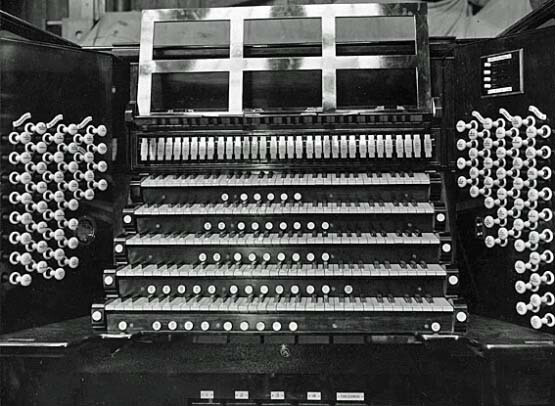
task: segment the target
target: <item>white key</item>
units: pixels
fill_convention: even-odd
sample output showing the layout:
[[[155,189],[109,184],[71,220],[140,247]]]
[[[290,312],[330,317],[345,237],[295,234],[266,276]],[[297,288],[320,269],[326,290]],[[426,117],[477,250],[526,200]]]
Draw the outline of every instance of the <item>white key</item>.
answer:
[[[332,153],[331,157],[335,159],[339,158],[340,154],[340,145],[339,136],[335,135],[331,138]]]
[[[332,146],[331,150],[332,154],[332,158],[340,158],[344,159],[347,158],[347,135],[343,135],[339,136],[335,135],[333,136],[332,137]],[[335,155],[334,152],[334,148],[335,150]]]
[[[305,145],[306,151],[306,158],[308,159],[312,159],[314,155],[314,140],[312,135],[308,135],[306,138],[306,147]]]
[[[153,161],[156,160],[156,138],[153,138],[149,139],[149,160]]]
[[[349,138],[348,144],[348,148],[349,154],[348,154],[350,159],[355,159],[356,157],[356,149],[357,151],[356,139],[355,135],[350,135]]]
[[[374,134],[370,134],[369,136],[368,134],[368,144],[367,142],[368,150],[368,154],[369,158],[375,158],[376,156],[376,147],[375,136]]]
[[[141,161],[145,161],[148,160],[148,138],[141,138],[140,151],[140,157]]]
[[[163,160],[164,160],[165,152],[165,139],[163,138],[158,138],[157,140],[158,144],[157,145],[156,160],[160,161]]]
[[[413,149],[415,158],[421,158],[421,141],[420,134],[414,134],[413,137]]]
[[[260,159],[265,160],[267,159],[267,140],[266,136],[262,136],[260,137],[259,146],[259,153]]]
[[[285,136],[281,136],[279,137],[278,146],[278,153],[279,159],[286,159],[286,138]]]
[[[269,145],[270,151],[270,158],[271,160],[275,160],[277,159],[278,149],[278,144],[277,137],[275,136],[271,136],[270,139],[270,147]]]
[[[405,134],[404,141],[404,149],[405,155],[407,158],[411,158],[412,157],[413,143],[411,138],[411,134]]]
[[[432,146],[432,142],[431,135],[429,134],[425,134],[424,137],[424,149],[425,157],[427,158],[431,158],[432,156],[432,151],[433,147]]]
[[[376,140],[376,147],[377,157],[379,158],[383,158],[384,156],[384,152],[385,148],[383,135],[382,134],[378,134]]]
[[[295,146],[295,155],[296,159],[302,159],[303,157],[303,138],[302,136],[298,136],[296,137]]]
[[[322,152],[323,148],[322,143],[322,136],[318,135],[315,136],[314,151],[314,155],[315,159],[321,159],[322,157]]]
[[[290,159],[294,159],[295,157],[295,137],[293,136],[288,136],[287,139],[287,158]]]
[[[385,142],[384,146],[385,150],[385,157],[388,158],[392,158],[393,156],[393,141],[392,136],[391,134],[387,134],[385,137]]]
[[[241,159],[242,147],[241,137],[237,136],[236,135],[234,142],[234,158],[235,160],[239,160]]]
[[[329,159],[331,155],[331,144],[330,137],[325,135],[323,138],[323,157],[327,159]]]
[[[116,309],[117,305],[117,304],[121,302],[121,299],[119,298],[116,299],[111,301],[106,304],[105,309],[107,311],[113,311]]]
[[[242,150],[243,154],[243,158],[246,160],[248,160],[250,156],[251,152],[251,145],[250,138],[249,136],[245,136],[244,138],[243,136],[243,146]]]
[[[253,136],[251,140],[251,159],[255,159],[254,160],[258,159],[259,155],[259,140],[257,136]]]
[[[225,145],[226,147],[225,138],[223,137],[218,137],[217,142],[217,159],[220,160],[224,160],[225,158],[225,151],[226,153]]]
[[[206,141],[206,137],[200,137],[198,145],[198,159],[201,160],[205,160],[206,158],[206,150],[207,146]]]
[[[396,154],[397,158],[403,158],[404,156],[404,146],[403,137],[401,134],[397,134],[396,137],[395,146]]]
[[[422,156],[422,142],[420,138],[420,134],[414,134],[414,137],[412,141],[412,145],[414,150],[414,157],[417,158],[421,158]]]
[[[233,154],[234,150],[233,143],[233,139],[231,136],[227,136],[225,140],[225,144],[226,160],[233,160]]]
[[[190,148],[189,139],[190,138],[186,137],[182,139],[182,159],[185,160],[189,160],[189,154]]]
[[[214,160],[215,146],[215,141],[214,137],[210,137],[207,139],[206,158],[208,160]]]
[[[191,160],[195,160],[199,159],[198,155],[199,149],[198,137],[192,137],[191,139],[190,150],[190,154]]]
[[[181,141],[181,137],[175,137],[173,143],[173,160],[180,160],[181,158],[181,152],[182,148]]]
[[[173,138],[167,138],[166,141],[166,145],[165,158],[166,160],[170,160],[174,158],[172,157],[173,153]]]
[[[368,148],[367,139],[366,135],[361,134],[360,136],[359,134],[359,155],[361,159],[367,158],[368,154]]]

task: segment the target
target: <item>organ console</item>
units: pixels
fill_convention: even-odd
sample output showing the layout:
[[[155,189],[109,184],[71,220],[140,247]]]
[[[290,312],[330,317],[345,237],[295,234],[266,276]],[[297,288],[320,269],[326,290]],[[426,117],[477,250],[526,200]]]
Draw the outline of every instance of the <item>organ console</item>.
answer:
[[[0,358],[20,357],[17,351],[78,357],[72,364],[76,378],[66,382],[91,404],[172,403],[193,406],[363,406],[378,404],[513,404],[532,392],[530,404],[551,404],[555,321],[553,126],[555,104],[551,97],[553,63],[544,52],[554,47],[554,27],[483,41],[428,38],[426,2],[289,5],[196,9],[150,9],[143,12],[140,44],[62,53],[75,72],[87,68],[86,79],[32,82],[50,102],[41,104],[32,97],[10,105],[8,128],[1,127],[1,293],[7,290],[11,326],[28,310],[58,298],[44,313],[58,320],[85,314],[83,318],[0,336]],[[122,91],[114,67],[119,58],[130,66]],[[70,301],[81,311],[56,316]],[[390,25],[406,23],[408,29],[390,33]],[[111,103],[129,102],[126,112]],[[22,72],[34,57],[21,62]]]
[[[274,333],[335,335],[364,334],[462,334],[468,317],[467,308],[458,297],[459,277],[453,258],[453,244],[449,232],[448,210],[444,197],[445,181],[437,166],[439,135],[434,129],[428,78],[419,75],[415,105],[375,112],[363,103],[353,110],[336,105],[340,89],[323,89],[321,106],[312,113],[249,113],[244,107],[247,90],[229,81],[229,104],[225,113],[178,113],[171,110],[153,112],[155,72],[187,72],[175,62],[153,60],[149,24],[185,20],[177,9],[163,12],[147,11],[143,14],[143,31],[148,38],[141,43],[138,112],[130,123],[131,163],[136,177],[129,186],[132,205],[122,211],[123,234],[114,239],[114,268],[105,270],[103,282],[108,300],[91,308],[93,327],[115,335],[145,332],[256,334]],[[329,13],[337,18],[395,16],[399,11],[384,5],[356,5],[302,6],[307,13]],[[323,82],[340,75],[343,69],[373,69],[372,56],[356,55],[356,62],[349,56],[318,60],[316,65],[323,66]],[[227,19],[235,13],[268,18],[264,8],[212,9],[208,19]],[[257,60],[243,57],[237,67],[229,66],[229,75],[240,79]],[[402,61],[395,62],[409,71],[428,72],[429,60]],[[420,5],[402,4],[400,8],[420,22],[426,10]],[[416,52],[425,56],[428,45],[416,37]],[[302,17],[276,7],[279,18]],[[232,32],[244,27],[231,18]],[[395,57],[383,56],[384,66]],[[280,59],[267,58],[268,66]],[[287,73],[302,72],[291,66]],[[200,67],[190,72],[211,71]],[[244,44],[231,42],[232,49]],[[324,43],[322,53],[330,51]]]

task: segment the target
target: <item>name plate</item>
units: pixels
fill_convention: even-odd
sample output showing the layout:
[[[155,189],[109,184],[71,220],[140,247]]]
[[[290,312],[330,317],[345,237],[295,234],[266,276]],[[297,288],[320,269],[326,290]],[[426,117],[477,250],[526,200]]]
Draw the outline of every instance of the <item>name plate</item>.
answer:
[[[307,400],[316,401],[320,401],[321,399],[321,392],[307,392]]]
[[[271,391],[270,395],[270,399],[273,400],[284,400],[285,398],[285,392],[283,391]]]
[[[249,398],[249,392],[247,391],[235,391],[235,399],[238,400],[248,400]]]
[[[214,391],[210,390],[204,390],[200,392],[200,399],[203,399],[210,400],[214,399]]]
[[[365,397],[364,392],[337,392],[336,395],[336,400],[339,401],[356,401],[360,402],[365,400]]]

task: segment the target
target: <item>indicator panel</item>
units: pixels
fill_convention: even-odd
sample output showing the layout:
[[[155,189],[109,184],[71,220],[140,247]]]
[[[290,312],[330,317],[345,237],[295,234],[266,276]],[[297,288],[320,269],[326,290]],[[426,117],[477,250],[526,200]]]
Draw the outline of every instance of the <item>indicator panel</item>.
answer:
[[[481,71],[482,97],[487,97],[516,94],[524,92],[523,79],[523,71],[522,67],[523,61],[523,49],[520,49],[499,54],[489,55],[481,57]]]

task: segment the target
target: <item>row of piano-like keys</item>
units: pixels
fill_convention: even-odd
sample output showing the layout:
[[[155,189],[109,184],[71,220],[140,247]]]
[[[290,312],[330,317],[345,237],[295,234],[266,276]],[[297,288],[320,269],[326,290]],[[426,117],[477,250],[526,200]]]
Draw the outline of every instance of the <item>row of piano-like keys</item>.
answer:
[[[136,265],[127,265],[119,269],[116,274],[119,277],[222,277],[250,277],[255,278],[274,277],[297,277],[314,276],[337,277],[351,276],[368,277],[394,277],[413,276],[417,277],[428,276],[447,276],[444,268],[437,264],[415,263],[413,264],[324,264],[301,264],[293,266],[289,266],[274,264],[190,264],[158,265],[154,264]]]
[[[393,173],[389,172],[336,174],[311,173],[307,174],[290,174],[284,177],[280,174],[262,173],[249,173],[237,175],[229,174],[220,174],[204,176],[195,174],[185,175],[153,175],[145,177],[141,182],[141,187],[263,187],[286,186],[326,186],[391,185],[430,185],[430,176],[425,173]]]
[[[197,296],[185,297],[181,296],[117,298],[107,303],[105,307],[105,311],[167,311],[186,312],[190,311],[223,312],[302,312],[312,311],[331,312],[349,311],[372,312],[400,311],[407,312],[453,312],[453,307],[447,299],[438,297],[434,298],[396,297],[360,297],[356,296],[338,297],[314,296],[309,297],[291,296],[262,296],[240,297],[229,296],[223,297],[212,296],[208,297]]]
[[[260,216],[273,215],[318,214],[343,215],[355,214],[359,215],[368,214],[434,214],[434,205],[426,202],[405,202],[401,203],[383,202],[376,203],[372,202],[330,202],[326,204],[320,202],[315,204],[309,203],[257,204],[237,204],[233,205],[220,203],[216,204],[163,204],[157,205],[143,204],[135,209],[134,214],[138,216],[173,215],[256,215]]]
[[[433,151],[431,134],[408,134],[371,134],[367,135],[291,135],[229,136],[205,136],[140,138],[139,147],[139,153],[140,161],[237,160],[250,160],[321,159],[412,158],[431,158]]]
[[[237,246],[274,245],[278,246],[297,245],[364,245],[411,244],[428,245],[439,244],[440,240],[435,233],[421,233],[421,235],[399,235],[395,233],[347,233],[343,234],[333,233],[318,233],[308,234],[298,233],[294,234],[262,233],[258,235],[252,234],[230,234],[224,235],[216,233],[193,234],[187,233],[177,233],[168,235],[160,234],[154,234],[134,235],[126,239],[126,246],[159,245],[169,245],[200,246],[212,245],[217,246]]]

